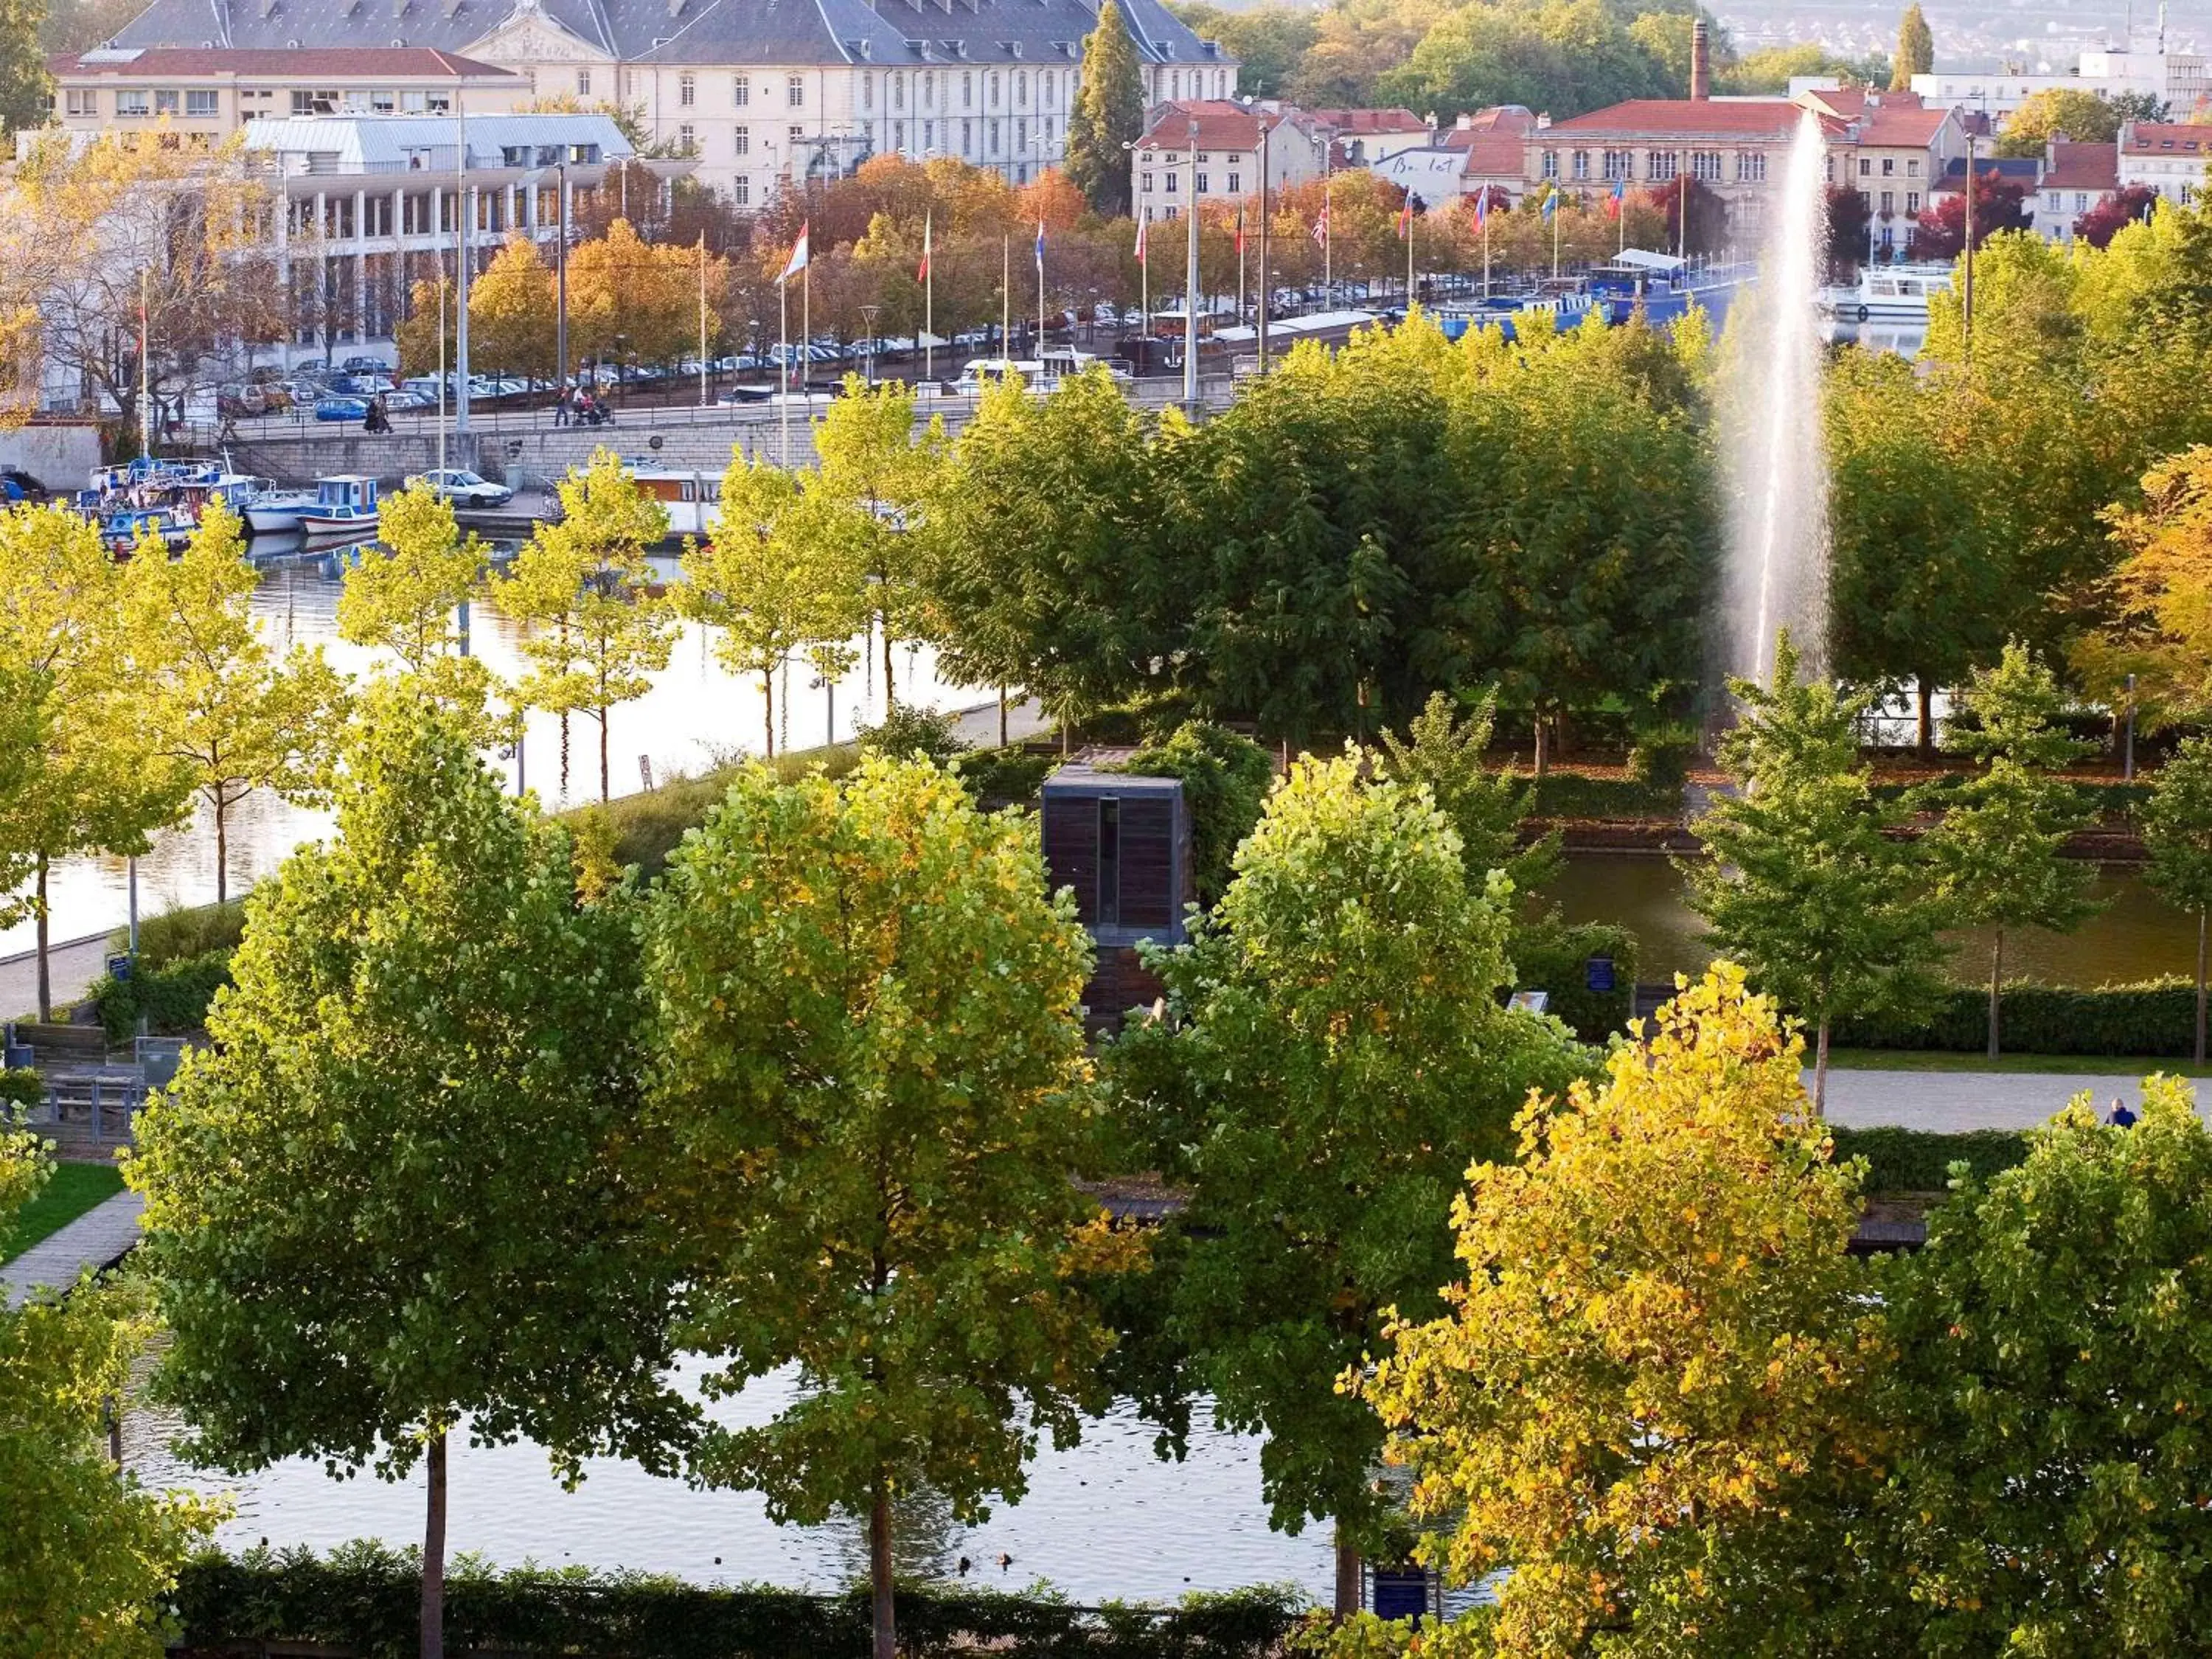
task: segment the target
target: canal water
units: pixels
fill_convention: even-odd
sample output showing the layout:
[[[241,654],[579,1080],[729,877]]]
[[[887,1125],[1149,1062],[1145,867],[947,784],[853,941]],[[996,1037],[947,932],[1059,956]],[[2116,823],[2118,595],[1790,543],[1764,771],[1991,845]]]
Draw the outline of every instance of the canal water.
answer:
[[[1169,1601],[1191,1591],[1287,1583],[1325,1601],[1334,1580],[1328,1528],[1316,1524],[1295,1538],[1272,1530],[1260,1493],[1257,1441],[1194,1423],[1186,1462],[1163,1462],[1153,1454],[1154,1431],[1125,1407],[1085,1424],[1080,1444],[1061,1452],[1045,1445],[1030,1467],[1028,1494],[971,1528],[955,1522],[945,1503],[925,1493],[904,1504],[896,1520],[901,1571],[924,1577],[962,1578],[997,1588],[1022,1589],[1041,1581],[1081,1604],[1114,1598]],[[757,1582],[818,1591],[842,1588],[866,1572],[863,1520],[844,1516],[817,1528],[775,1526],[757,1494],[696,1489],[614,1460],[593,1461],[577,1491],[563,1492],[535,1446],[471,1447],[456,1443],[449,1455],[449,1548],[481,1553],[499,1565],[621,1568],[672,1574],[696,1583]],[[237,1510],[217,1536],[226,1548],[306,1544],[321,1551],[356,1538],[379,1538],[395,1547],[420,1542],[424,1506],[423,1474],[389,1484],[368,1473],[339,1481],[307,1460],[291,1460],[242,1479],[185,1466],[169,1449],[176,1423],[142,1411],[125,1419],[125,1460],[147,1486],[228,1492]],[[767,1421],[796,1396],[793,1378],[779,1374],[709,1409],[732,1425]]]
[[[608,728],[611,793],[623,796],[642,788],[647,768],[655,781],[706,769],[722,757],[761,751],[766,733],[758,678],[728,675],[714,659],[707,629],[680,623],[672,659],[645,696],[612,710]],[[264,537],[254,544],[262,576],[252,608],[267,640],[281,653],[295,644],[320,646],[340,670],[366,678],[381,655],[337,639],[334,616],[343,572],[336,554],[291,552],[264,558]],[[830,736],[850,738],[855,723],[882,717],[881,651],[878,644],[831,693],[814,685],[811,669],[794,665],[779,690],[778,749],[819,746]],[[534,712],[529,718],[520,762],[527,783],[550,807],[578,804],[599,797],[599,726],[588,717],[570,718],[565,785],[559,719]],[[327,817],[259,791],[231,811],[229,827],[231,890],[239,890],[272,870],[301,841],[323,834]],[[121,925],[128,914],[125,861],[105,857],[65,860],[51,874],[52,938],[59,942]],[[203,811],[183,830],[161,835],[152,854],[139,863],[141,913],[211,901],[216,890],[213,831]],[[901,702],[938,708],[972,708],[995,695],[951,687],[936,678],[933,654],[925,647],[894,646],[895,695]],[[471,648],[504,678],[526,673],[516,623],[481,602],[471,608]],[[0,957],[33,948],[33,923],[0,930]],[[665,575],[674,575],[674,560],[655,560]],[[503,767],[512,782],[517,764],[510,758]]]

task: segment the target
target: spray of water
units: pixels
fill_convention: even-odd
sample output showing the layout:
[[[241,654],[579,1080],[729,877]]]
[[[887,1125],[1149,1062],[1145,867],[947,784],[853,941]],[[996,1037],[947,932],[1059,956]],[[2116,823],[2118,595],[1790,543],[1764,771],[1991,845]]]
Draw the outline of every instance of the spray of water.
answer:
[[[1825,644],[1826,476],[1819,404],[1823,344],[1814,307],[1823,261],[1825,144],[1818,119],[1808,112],[1793,141],[1763,249],[1757,291],[1732,310],[1737,334],[1728,356],[1724,384],[1723,460],[1729,488],[1724,665],[1729,673],[1764,683],[1771,676],[1777,632],[1785,628],[1813,671],[1821,667]]]

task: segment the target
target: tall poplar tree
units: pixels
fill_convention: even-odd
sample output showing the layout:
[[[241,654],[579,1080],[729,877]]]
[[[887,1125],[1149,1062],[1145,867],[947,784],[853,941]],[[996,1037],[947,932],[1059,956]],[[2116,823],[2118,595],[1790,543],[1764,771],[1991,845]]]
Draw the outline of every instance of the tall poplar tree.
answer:
[[[623,888],[584,898],[568,832],[511,799],[476,755],[473,723],[404,680],[373,686],[343,752],[333,841],[301,848],[252,893],[229,988],[208,1015],[213,1045],[189,1055],[174,1090],[149,1104],[126,1178],[147,1199],[143,1257],[173,1341],[155,1380],[157,1395],[182,1408],[195,1460],[241,1472],[301,1455],[395,1480],[428,1464],[420,1653],[441,1656],[447,1437],[459,1431],[481,1445],[534,1438],[570,1478],[585,1455],[617,1450],[654,1462],[689,1416],[662,1388],[668,1287],[614,1161],[615,1145],[635,1125],[643,1060],[633,900]]]
[[[1067,125],[1064,170],[1099,215],[1109,218],[1127,216],[1131,210],[1131,158],[1127,147],[1142,135],[1145,115],[1144,93],[1136,47],[1115,0],[1103,0],[1096,28],[1081,44],[1081,85]]]
[[[1893,90],[1909,90],[1913,75],[1932,73],[1934,65],[1934,45],[1931,31],[1919,3],[1916,0],[1901,16],[1890,85]]]

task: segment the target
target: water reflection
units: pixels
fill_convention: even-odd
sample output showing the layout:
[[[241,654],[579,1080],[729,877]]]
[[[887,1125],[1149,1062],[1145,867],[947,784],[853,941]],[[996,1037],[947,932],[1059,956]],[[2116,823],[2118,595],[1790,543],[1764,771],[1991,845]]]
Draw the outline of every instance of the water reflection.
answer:
[[[1185,1462],[1162,1462],[1154,1455],[1154,1430],[1125,1406],[1086,1423],[1080,1444],[1060,1452],[1046,1442],[1030,1467],[1029,1494],[971,1528],[957,1524],[940,1497],[905,1498],[898,1510],[900,1570],[927,1577],[955,1577],[962,1556],[972,1563],[966,1582],[1015,1589],[1042,1580],[1082,1603],[1113,1597],[1170,1601],[1188,1591],[1286,1582],[1322,1599],[1333,1581],[1327,1528],[1291,1537],[1271,1530],[1260,1494],[1259,1442],[1203,1426],[1207,1413],[1197,1413]],[[695,1582],[763,1582],[811,1589],[840,1589],[866,1571],[864,1518],[842,1516],[818,1528],[775,1527],[757,1494],[695,1489],[613,1460],[593,1461],[575,1492],[562,1492],[538,1448],[455,1446],[449,1456],[449,1547],[483,1553],[498,1564],[586,1565],[672,1573]],[[217,1536],[226,1548],[304,1544],[322,1551],[358,1536],[403,1546],[419,1540],[424,1506],[422,1474],[393,1484],[367,1475],[335,1481],[309,1460],[291,1460],[249,1477],[231,1477],[183,1465],[169,1449],[175,1419],[142,1410],[125,1419],[125,1461],[149,1485],[232,1492],[238,1511]],[[732,1427],[767,1420],[794,1398],[793,1380],[780,1374],[709,1409]]]

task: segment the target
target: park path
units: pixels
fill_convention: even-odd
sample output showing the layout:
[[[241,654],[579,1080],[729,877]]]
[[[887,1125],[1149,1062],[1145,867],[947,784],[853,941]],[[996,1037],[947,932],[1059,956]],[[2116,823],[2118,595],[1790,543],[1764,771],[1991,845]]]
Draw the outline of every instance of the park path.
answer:
[[[102,1267],[118,1259],[137,1242],[144,1200],[137,1193],[126,1191],[116,1194],[67,1224],[15,1258],[0,1265],[0,1285],[4,1285],[9,1308],[21,1307],[38,1287],[61,1289],[73,1285],[84,1267]]]
[[[108,931],[50,946],[49,956],[52,997],[58,1008],[78,1001],[105,970]],[[0,958],[0,1019],[35,1017],[37,1004],[37,969],[35,951]]]
[[[2085,1090],[2102,1115],[2115,1097],[2124,1098],[2132,1109],[2140,1103],[2142,1076],[2160,1068],[2158,1061],[2145,1060],[2137,1071],[2102,1074],[1970,1073],[1874,1070],[1831,1070],[1827,1082],[1826,1114],[1832,1121],[1850,1127],[1893,1126],[1947,1133],[1980,1128],[2023,1128],[2039,1125]],[[2212,1084],[2199,1082],[2200,1109],[2212,1102]],[[1804,1081],[1809,1092],[1813,1078],[1808,1071]]]

